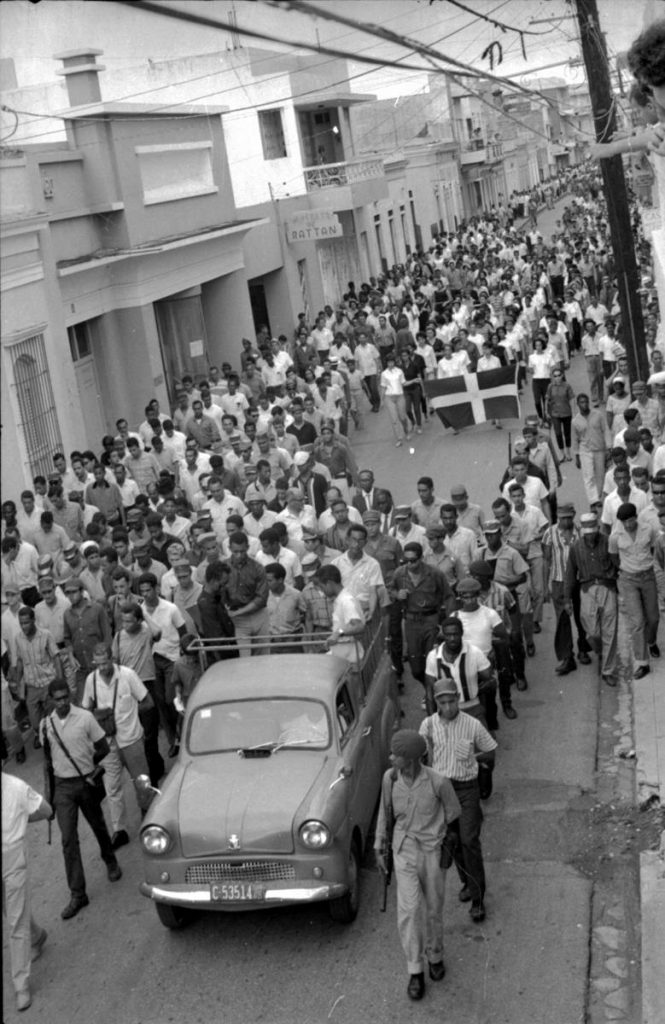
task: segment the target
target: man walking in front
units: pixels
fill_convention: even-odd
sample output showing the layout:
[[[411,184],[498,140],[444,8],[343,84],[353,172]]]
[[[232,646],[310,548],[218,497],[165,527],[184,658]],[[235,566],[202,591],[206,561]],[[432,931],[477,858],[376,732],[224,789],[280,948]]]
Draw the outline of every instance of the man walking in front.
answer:
[[[486,884],[480,837],[482,814],[478,779],[479,765],[493,767],[497,743],[477,718],[460,711],[458,690],[453,678],[439,678],[434,687],[437,712],[422,721],[419,732],[426,738],[429,751],[429,759],[435,770],[450,780],[461,806],[461,813],[454,826],[459,836],[459,844],[454,850],[454,858],[463,887],[458,895],[461,902],[471,902],[470,915],[474,922],[479,923],[485,919],[484,901]]]
[[[41,739],[47,759],[52,766],[55,779],[54,806],[61,834],[67,880],[71,896],[70,901],[60,915],[65,921],[72,918],[89,904],[78,836],[78,815],[80,810],[88,822],[97,840],[102,858],[106,864],[109,881],[118,881],[122,875],[101,810],[101,800],[105,793],[95,781],[95,769],[108,754],[109,747],[104,731],[90,712],[72,705],[70,692],[66,683],[55,680],[48,686],[56,710],[41,721]]]
[[[442,868],[442,848],[449,826],[460,817],[460,805],[450,781],[437,771],[422,765],[422,759],[427,751],[426,740],[414,730],[404,729],[393,734],[391,745],[391,768],[384,774],[375,841],[375,847],[379,869],[386,873],[388,849],[392,846],[397,887],[397,924],[409,974],[407,993],[411,1000],[421,1000],[425,990],[424,965],[428,960],[430,978],[435,981],[442,980],[445,974],[443,955],[443,912],[446,876]]]

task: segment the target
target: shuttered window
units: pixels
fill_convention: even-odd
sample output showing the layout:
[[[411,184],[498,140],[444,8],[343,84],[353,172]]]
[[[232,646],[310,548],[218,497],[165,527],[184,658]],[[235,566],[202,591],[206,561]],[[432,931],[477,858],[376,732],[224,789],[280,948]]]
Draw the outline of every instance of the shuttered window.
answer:
[[[11,387],[15,394],[19,414],[18,429],[24,441],[30,473],[33,477],[38,474],[47,475],[52,469],[52,457],[54,452],[62,449],[62,440],[50,377],[43,334],[37,334],[7,348],[7,354],[11,362],[12,376]]]

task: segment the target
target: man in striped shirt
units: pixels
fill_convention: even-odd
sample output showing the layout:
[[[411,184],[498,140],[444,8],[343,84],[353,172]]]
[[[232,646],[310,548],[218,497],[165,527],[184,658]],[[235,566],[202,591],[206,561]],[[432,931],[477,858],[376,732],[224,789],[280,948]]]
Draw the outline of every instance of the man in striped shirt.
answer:
[[[451,828],[458,830],[460,842],[455,852],[455,862],[463,887],[459,894],[460,902],[471,902],[470,914],[473,921],[479,923],[485,919],[484,899],[486,884],[480,837],[482,817],[478,779],[479,765],[493,766],[497,744],[490,734],[476,718],[459,710],[459,698],[454,679],[444,677],[438,680],[434,688],[437,712],[422,721],[419,731],[428,742],[429,762],[436,771],[450,779],[461,806],[461,815]]]

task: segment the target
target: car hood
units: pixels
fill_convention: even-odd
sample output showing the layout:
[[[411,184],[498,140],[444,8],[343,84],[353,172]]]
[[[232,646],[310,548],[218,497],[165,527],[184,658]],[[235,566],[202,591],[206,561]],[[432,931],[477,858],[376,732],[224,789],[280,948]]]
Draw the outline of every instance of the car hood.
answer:
[[[282,750],[267,758],[240,758],[235,752],[217,756],[202,756],[184,766],[178,801],[178,817],[183,855],[187,857],[253,852],[289,853],[293,851],[293,819],[324,771],[328,757],[322,753]]]

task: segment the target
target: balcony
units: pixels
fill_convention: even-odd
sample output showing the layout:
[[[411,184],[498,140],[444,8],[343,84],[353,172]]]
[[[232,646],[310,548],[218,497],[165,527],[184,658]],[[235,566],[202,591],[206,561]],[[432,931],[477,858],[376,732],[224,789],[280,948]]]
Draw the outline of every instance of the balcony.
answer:
[[[326,188],[331,188],[363,182],[384,177],[383,161],[379,159],[366,159],[354,161],[325,164],[303,168],[307,191],[311,192]]]
[[[474,139],[469,141],[464,145],[460,154],[460,158],[462,166],[484,163],[495,163],[503,158],[502,143],[498,142],[491,142],[487,143],[482,139]]]
[[[303,168],[306,190],[311,208],[338,211],[353,209],[388,197],[388,187],[382,158],[366,158],[354,160],[313,166]]]

